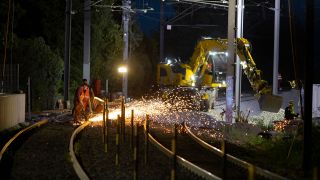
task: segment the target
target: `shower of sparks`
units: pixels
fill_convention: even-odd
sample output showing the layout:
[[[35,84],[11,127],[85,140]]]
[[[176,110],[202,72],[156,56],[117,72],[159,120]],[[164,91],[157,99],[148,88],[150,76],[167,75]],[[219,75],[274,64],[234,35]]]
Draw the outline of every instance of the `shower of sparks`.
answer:
[[[103,119],[103,114],[100,113],[96,115],[95,116],[90,118],[89,121],[94,122],[102,121]]]
[[[125,114],[126,124],[130,124],[132,109],[134,112],[134,124],[143,124],[148,113],[150,120],[150,128],[161,128],[163,133],[172,133],[175,124],[179,124],[182,125],[185,121],[188,127],[192,127],[192,130],[197,132],[201,135],[207,136],[211,138],[222,138],[222,133],[218,130],[223,129],[224,123],[221,121],[217,121],[214,116],[199,112],[200,104],[199,98],[201,99],[200,95],[193,91],[182,89],[172,91],[158,92],[151,97],[146,97],[139,100],[133,100],[125,104]],[[108,106],[108,120],[116,120],[121,114],[121,101],[117,103],[111,102]],[[98,113],[93,117],[88,120],[93,122],[100,122],[104,119],[102,113]],[[180,128],[178,132],[182,131]]]
[[[200,97],[196,94],[179,90],[179,94],[171,91],[162,91],[162,93],[157,92],[157,95],[153,95],[152,97],[146,97],[139,100],[133,100],[125,104],[125,118],[126,124],[130,124],[132,109],[134,112],[134,124],[143,124],[148,113],[150,120],[150,128],[154,128],[159,127],[163,129],[163,133],[171,133],[175,124],[183,124],[184,121],[197,136],[204,137],[211,139],[221,139],[225,137],[224,135],[226,127],[224,126],[229,126],[236,127],[233,125],[226,125],[226,124],[221,117],[221,112],[215,111],[210,111],[210,113],[204,113],[199,111],[200,105]],[[121,102],[111,105],[112,101],[108,106],[108,120],[116,120],[118,116],[121,116]],[[89,119],[93,122],[101,122],[103,119],[102,112]],[[243,132],[245,137],[249,128],[245,127]],[[266,117],[273,117],[267,113]],[[250,116],[248,122],[252,121]],[[252,122],[249,127],[254,126]]]
[[[289,125],[290,121],[286,120],[282,121],[280,121],[275,123],[274,128],[274,130],[280,132],[284,131],[285,127]]]

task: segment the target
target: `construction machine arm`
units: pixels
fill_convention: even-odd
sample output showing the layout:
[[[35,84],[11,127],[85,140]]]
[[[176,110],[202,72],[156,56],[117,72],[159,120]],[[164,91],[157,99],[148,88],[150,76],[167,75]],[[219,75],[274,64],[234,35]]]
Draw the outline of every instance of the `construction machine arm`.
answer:
[[[271,87],[269,86],[268,85],[267,81],[263,80],[261,77],[262,72],[261,71],[257,69],[256,65],[251,55],[250,50],[251,46],[248,40],[244,38],[237,38],[237,53],[241,61],[241,64],[243,68],[244,72],[247,77],[249,81],[251,86],[256,93],[260,95],[267,94],[271,94]]]

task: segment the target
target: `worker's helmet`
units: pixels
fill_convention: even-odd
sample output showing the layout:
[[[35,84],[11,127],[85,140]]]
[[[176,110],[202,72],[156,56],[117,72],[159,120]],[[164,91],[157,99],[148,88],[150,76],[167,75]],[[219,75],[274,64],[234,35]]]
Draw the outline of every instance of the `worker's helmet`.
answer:
[[[290,100],[289,103],[289,105],[294,105],[294,101],[292,100]]]

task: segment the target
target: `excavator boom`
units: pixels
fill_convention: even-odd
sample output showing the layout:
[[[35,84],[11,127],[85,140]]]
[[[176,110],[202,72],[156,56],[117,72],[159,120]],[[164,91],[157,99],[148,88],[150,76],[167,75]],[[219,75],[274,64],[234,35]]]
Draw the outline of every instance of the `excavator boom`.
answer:
[[[240,58],[242,67],[245,74],[250,83],[252,88],[259,96],[259,101],[258,99],[259,105],[261,110],[272,112],[278,112],[282,105],[282,98],[281,96],[273,95],[272,92],[271,88],[266,81],[262,79],[262,72],[258,69],[257,68],[255,63],[251,55],[250,50],[251,46],[248,40],[244,38],[238,38],[237,41],[237,54]]]

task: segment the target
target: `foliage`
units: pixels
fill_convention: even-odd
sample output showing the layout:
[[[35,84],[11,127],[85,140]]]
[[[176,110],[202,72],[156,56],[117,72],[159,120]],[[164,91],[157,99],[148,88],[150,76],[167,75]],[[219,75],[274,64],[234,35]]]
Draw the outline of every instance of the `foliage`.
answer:
[[[260,137],[255,132],[254,126],[247,123],[241,123],[237,122],[231,126],[226,126],[225,131],[227,140],[231,143],[239,146],[239,154],[234,154],[238,157],[256,165],[260,167],[265,168],[273,172],[291,177],[293,178],[300,177],[303,172],[302,166],[303,156],[303,149],[304,145],[303,138],[303,126],[300,126],[295,130],[296,134],[280,133],[272,133],[272,137],[268,139]],[[312,150],[312,167],[319,167],[320,157],[318,152],[320,151],[320,147],[319,143],[316,143],[320,136],[320,130],[319,126],[313,126],[312,131],[312,142],[311,146]],[[243,154],[240,152],[245,151]]]
[[[235,117],[235,121],[238,122],[248,123],[248,117],[250,113],[250,111],[249,111],[246,113],[242,111],[240,111],[239,116]]]
[[[122,55],[122,50],[123,44],[121,27],[114,21],[110,9],[105,8],[93,13],[92,22],[92,43],[91,48],[92,76],[95,79],[109,79],[112,83],[120,75],[117,72],[116,68],[122,61],[121,57]]]
[[[33,110],[52,109],[55,101],[54,97],[56,97],[60,83],[62,75],[63,65],[63,61],[45,42],[43,38],[39,37],[38,38],[26,39],[27,40],[17,38],[15,41],[15,45],[14,50],[16,53],[17,62],[21,65],[21,69],[24,69],[21,72],[21,82],[27,82],[27,77],[30,76],[31,80],[32,104]]]
[[[139,52],[135,52],[132,56],[129,62],[129,65],[130,69],[128,73],[129,81],[129,88],[135,90],[131,92],[131,95],[136,96],[143,94],[145,92],[150,81],[150,77],[152,76],[152,72],[150,72],[151,66],[148,56],[142,51]]]
[[[250,139],[243,147],[247,149],[253,150],[256,155],[249,161],[261,164],[265,166],[270,166],[271,171],[278,172],[280,173],[282,169],[293,171],[298,171],[294,173],[296,175],[302,172],[303,150],[304,143],[303,140],[303,126],[301,126],[297,129],[297,133],[293,136],[289,136],[285,133],[279,133],[275,135],[270,139],[266,139],[260,138],[260,140],[257,138]],[[311,144],[312,152],[312,167],[319,166],[320,157],[318,152],[320,151],[320,144],[315,142],[320,138],[320,128],[317,126],[312,126],[312,139],[313,143]],[[255,156],[259,156],[259,158],[254,158]]]
[[[137,42],[135,43],[140,43],[132,53],[129,63],[130,69],[128,73],[129,81],[129,87],[130,89],[134,89],[134,91],[129,92],[130,95],[135,97],[143,95],[147,90],[151,88],[152,84],[154,84],[155,80],[155,76],[156,66],[158,62],[158,45],[154,40],[153,38],[143,37],[143,38],[141,42]]]

